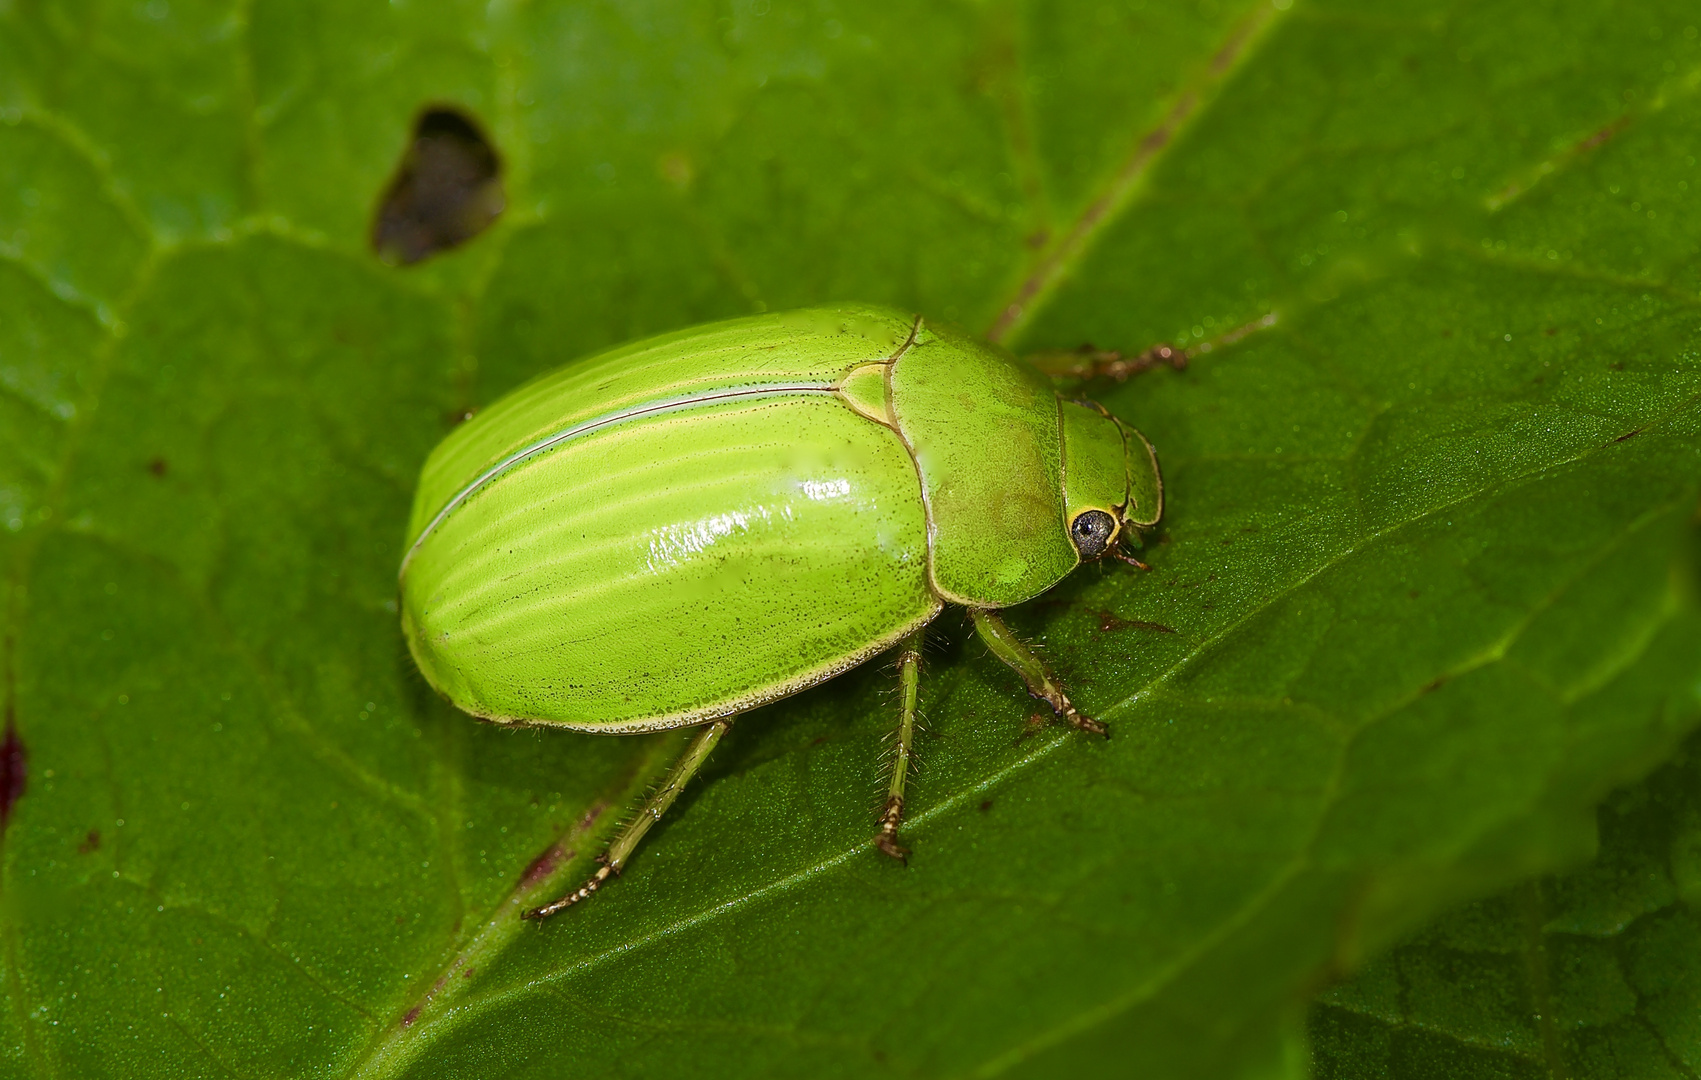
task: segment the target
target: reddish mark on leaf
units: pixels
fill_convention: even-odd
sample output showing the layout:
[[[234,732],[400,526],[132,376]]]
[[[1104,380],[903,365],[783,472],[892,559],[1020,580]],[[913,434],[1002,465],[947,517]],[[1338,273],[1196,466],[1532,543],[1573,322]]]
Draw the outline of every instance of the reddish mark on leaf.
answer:
[[[27,785],[27,751],[17,733],[15,723],[9,714],[7,721],[4,740],[0,745],[0,830],[7,826],[15,804],[25,792]]]
[[[1097,613],[1100,632],[1112,632],[1132,628],[1171,634],[1178,632],[1173,628],[1163,624],[1141,620],[1124,619],[1107,610],[1102,610]]]
[[[164,477],[168,471],[168,462],[162,457],[157,455],[148,462],[147,467],[148,471],[156,478]]]
[[[1622,443],[1631,439],[1641,434],[1645,429],[1639,428],[1618,437],[1613,441],[1616,443]]]
[[[475,968],[469,967],[464,970],[462,978],[466,979],[470,979],[474,976]]]
[[[101,844],[101,835],[99,830],[92,829],[87,832],[84,842],[80,843],[77,850],[81,854],[88,854],[98,850]]]
[[[1574,153],[1585,153],[1597,148],[1608,141],[1628,125],[1630,116],[1622,116],[1583,139],[1573,149]]]
[[[988,799],[983,801],[979,805],[979,810],[984,813],[989,811],[993,805],[993,800]]]
[[[417,1019],[423,1008],[424,1002],[422,1001],[411,1008],[404,1016],[401,1021],[401,1027],[410,1027]]]
[[[1445,675],[1435,678],[1421,688],[1420,694],[1428,694],[1440,688],[1447,680]]]
[[[1046,714],[1035,712],[1029,715],[1020,734],[1015,741],[1018,745],[1031,736],[1045,729],[1051,719]]]
[[[537,884],[546,879],[564,862],[574,856],[575,852],[564,849],[560,842],[552,845],[530,863],[521,876],[520,886],[522,890]]]
[[[598,802],[592,804],[582,816],[577,825],[577,830],[581,832],[588,831],[607,808],[607,803]]]

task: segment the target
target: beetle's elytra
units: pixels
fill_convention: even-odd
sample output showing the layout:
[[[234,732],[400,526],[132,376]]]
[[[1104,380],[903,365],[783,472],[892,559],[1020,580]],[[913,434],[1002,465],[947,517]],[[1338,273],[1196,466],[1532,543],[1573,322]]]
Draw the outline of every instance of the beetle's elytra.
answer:
[[[544,916],[592,893],[625,859],[739,713],[817,684],[902,642],[899,758],[876,844],[895,857],[913,725],[921,631],[947,603],[968,607],[981,638],[1066,720],[1089,732],[1104,728],[1076,711],[1051,674],[994,614],[1046,591],[1083,562],[1113,553],[1159,519],[1163,495],[1155,455],[1143,437],[1098,406],[1061,397],[1042,373],[985,342],[889,308],[845,305],[733,320],[641,341],[555,371],[511,393],[455,430],[428,458],[416,493],[401,574],[402,625],[412,654],[430,683],[464,711],[492,721],[612,733],[704,726],[648,807],[616,838],[597,875],[578,891],[528,915]]]

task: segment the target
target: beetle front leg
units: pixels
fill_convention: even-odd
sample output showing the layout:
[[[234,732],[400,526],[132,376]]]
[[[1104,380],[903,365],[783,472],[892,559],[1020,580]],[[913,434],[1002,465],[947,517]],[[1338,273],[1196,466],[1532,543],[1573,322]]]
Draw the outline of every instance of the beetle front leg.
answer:
[[[901,862],[906,862],[910,850],[897,844],[897,833],[903,814],[907,773],[911,762],[922,644],[925,632],[923,627],[905,639],[900,649],[898,662],[901,707],[896,756],[887,798],[882,810],[875,843],[879,850]]]
[[[602,866],[578,889],[550,903],[524,912],[522,918],[534,920],[544,919],[591,896],[611,877],[619,874],[642,838],[674,802],[684,787],[704,763],[712,750],[731,725],[731,719],[721,719],[702,726],[698,734],[671,767],[662,785],[652,792],[636,816],[623,827],[600,860]]]
[[[1024,680],[1031,694],[1049,703],[1057,715],[1079,730],[1108,737],[1108,730],[1102,722],[1082,715],[1075,708],[1056,679],[1036,654],[1011,631],[991,610],[970,607],[969,612],[978,634],[994,654],[1018,673]]]
[[[1167,366],[1177,370],[1185,369],[1189,359],[1187,350],[1160,342],[1136,354],[1129,355],[1116,350],[1099,349],[1089,344],[1069,351],[1050,351],[1033,354],[1023,358],[1051,377],[1084,381],[1094,378],[1107,377],[1119,382],[1156,367]]]

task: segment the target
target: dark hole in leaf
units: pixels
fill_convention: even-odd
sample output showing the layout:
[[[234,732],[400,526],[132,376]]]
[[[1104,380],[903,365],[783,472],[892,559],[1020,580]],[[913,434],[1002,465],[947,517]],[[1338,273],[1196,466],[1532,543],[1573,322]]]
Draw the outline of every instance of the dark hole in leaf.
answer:
[[[433,106],[422,113],[415,126],[413,137],[379,207],[372,234],[373,249],[386,261],[408,265],[460,244],[486,229],[505,207],[498,155],[475,123],[458,109]]]
[[[27,780],[27,754],[25,746],[18,736],[14,723],[8,722],[4,740],[0,744],[0,828],[4,828],[9,822],[10,815],[16,802],[25,792]]]

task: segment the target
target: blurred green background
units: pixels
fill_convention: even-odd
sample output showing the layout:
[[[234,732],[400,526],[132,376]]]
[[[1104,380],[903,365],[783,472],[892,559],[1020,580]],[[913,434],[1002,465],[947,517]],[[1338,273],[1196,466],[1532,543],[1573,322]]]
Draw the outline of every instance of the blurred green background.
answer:
[[[1701,1064],[1701,762],[1683,744],[1701,716],[1701,205],[1701,16],[1692,3],[1146,0],[839,4],[828,0],[336,0],[0,0],[0,696],[13,740],[0,748],[0,1073],[25,1077],[1695,1077]],[[957,321],[1018,350],[1189,346],[1191,366],[1086,388],[1157,444],[1171,497],[1146,573],[1092,567],[1011,616],[1116,736],[1108,744],[1025,726],[1033,703],[948,613],[928,659],[907,869],[871,850],[894,676],[881,662],[745,718],[615,888],[540,928],[516,913],[584,876],[626,802],[659,774],[682,736],[600,737],[484,728],[438,702],[412,668],[395,623],[394,574],[418,465],[457,419],[532,375],[614,343],[719,317],[854,297]],[[457,229],[480,234],[410,266],[382,207],[423,167],[414,127],[430,108],[450,109],[486,137],[501,171]]]

